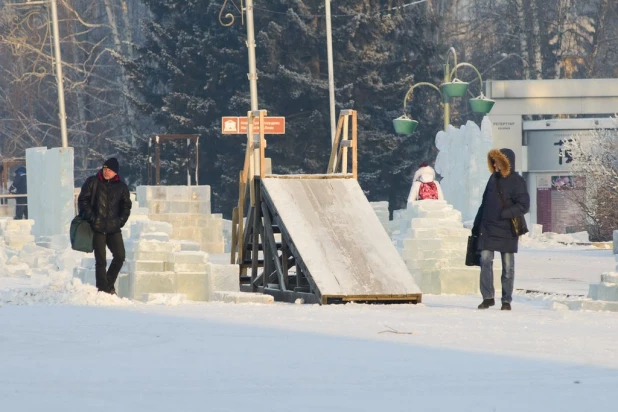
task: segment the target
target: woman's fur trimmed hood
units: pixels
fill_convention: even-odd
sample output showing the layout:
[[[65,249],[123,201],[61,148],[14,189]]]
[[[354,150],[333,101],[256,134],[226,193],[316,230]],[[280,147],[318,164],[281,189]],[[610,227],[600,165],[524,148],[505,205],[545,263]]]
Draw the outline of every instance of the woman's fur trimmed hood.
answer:
[[[514,167],[514,163],[509,158],[509,154],[513,157],[514,162],[514,153],[509,149],[493,149],[488,152],[487,159],[489,169],[491,173],[496,173],[497,171],[493,164],[496,163],[502,177],[506,177],[510,175]],[[510,153],[505,153],[509,151]]]

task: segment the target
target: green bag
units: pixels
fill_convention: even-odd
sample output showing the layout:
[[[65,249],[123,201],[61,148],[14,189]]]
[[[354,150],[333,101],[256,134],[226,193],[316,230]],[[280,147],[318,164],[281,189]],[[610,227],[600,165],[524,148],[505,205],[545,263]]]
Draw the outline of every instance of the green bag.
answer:
[[[89,222],[83,219],[78,215],[73,218],[70,227],[70,236],[71,246],[73,250],[89,253],[93,252],[93,239],[94,233]]]
[[[94,252],[93,241],[94,233],[89,222],[84,219],[78,214],[71,222],[70,229],[70,236],[71,246],[73,250],[89,253]],[[91,197],[91,207],[94,207],[94,198],[95,198],[98,181],[96,179],[93,193]]]

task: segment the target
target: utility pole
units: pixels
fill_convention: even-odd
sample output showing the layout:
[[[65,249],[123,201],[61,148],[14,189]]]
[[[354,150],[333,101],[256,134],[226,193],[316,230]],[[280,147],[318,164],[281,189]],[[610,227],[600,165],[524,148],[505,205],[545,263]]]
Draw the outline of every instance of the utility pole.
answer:
[[[60,46],[58,21],[57,0],[26,0],[26,3],[8,3],[7,5],[19,7],[44,5],[51,4],[52,33],[54,48],[54,59],[56,75],[59,110],[59,116],[62,148],[68,148],[68,143],[66,121],[62,66],[62,62]]]
[[[68,143],[66,121],[66,117],[64,95],[63,80],[62,63],[60,46],[58,22],[57,0],[51,0],[51,9],[53,32],[54,49],[56,72],[57,90],[58,94],[59,112],[59,117],[61,129],[62,148],[68,148]]]
[[[248,58],[249,64],[249,71],[248,76],[250,84],[251,110],[253,111],[258,110],[257,79],[256,61],[255,50],[254,25],[253,10],[253,0],[246,0],[247,35]]]
[[[332,47],[332,37],[331,14],[330,0],[325,0],[326,23],[327,41],[327,54],[328,66],[329,88],[330,117],[331,133],[331,147],[334,142],[336,133],[336,114],[335,103],[334,80],[333,58]]]

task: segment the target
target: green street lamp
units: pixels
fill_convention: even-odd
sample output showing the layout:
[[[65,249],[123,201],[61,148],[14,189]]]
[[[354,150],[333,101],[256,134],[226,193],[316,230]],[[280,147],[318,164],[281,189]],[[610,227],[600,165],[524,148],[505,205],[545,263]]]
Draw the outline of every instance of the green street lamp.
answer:
[[[449,100],[454,97],[464,97],[468,89],[469,84],[468,82],[464,82],[456,78],[452,81],[447,83],[443,83],[439,86],[444,95],[445,99]]]
[[[481,92],[479,96],[469,100],[471,110],[476,113],[481,113],[485,114],[489,113],[495,102],[485,97],[482,92],[483,83],[481,74],[471,63],[457,63],[457,58],[455,49],[452,46],[447,53],[444,69],[444,80],[439,88],[431,83],[421,82],[414,84],[407,92],[404,98],[403,105],[403,115],[393,121],[396,134],[412,134],[416,129],[419,122],[410,118],[406,115],[406,104],[409,98],[412,98],[412,91],[419,86],[429,86],[439,92],[443,103],[444,113],[444,129],[445,131],[450,123],[450,99],[465,96],[468,90],[469,83],[462,81],[456,77],[456,72],[459,67],[471,67],[476,73],[480,81]],[[451,72],[449,60],[452,53],[454,61],[454,66]]]
[[[436,90],[442,97],[442,93],[439,88],[434,85],[430,83],[424,82],[419,82],[411,87],[407,92],[404,98],[403,103],[403,115],[398,118],[393,120],[394,127],[397,134],[405,134],[409,135],[413,133],[416,129],[418,125],[418,121],[414,120],[410,118],[406,115],[406,103],[411,96],[412,98],[412,93],[415,88],[421,86],[428,86]]]
[[[481,90],[480,95],[474,98],[468,100],[472,111],[476,113],[480,113],[485,114],[489,113],[493,107],[495,101],[486,98],[482,91],[482,87],[483,83],[481,74],[476,67],[471,64],[463,62],[456,65],[451,73],[451,75],[455,72],[457,68],[464,66],[472,68],[476,73],[479,79],[479,82],[481,86]]]

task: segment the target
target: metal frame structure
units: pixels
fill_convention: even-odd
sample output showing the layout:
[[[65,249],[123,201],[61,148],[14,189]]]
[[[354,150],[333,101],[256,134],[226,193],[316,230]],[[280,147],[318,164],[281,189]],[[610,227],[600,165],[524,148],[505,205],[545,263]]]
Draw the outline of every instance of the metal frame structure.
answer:
[[[233,211],[231,263],[239,265],[241,291],[267,293],[281,301],[292,302],[300,298],[306,303],[330,304],[350,301],[404,303],[416,303],[421,301],[420,295],[362,296],[323,296],[313,280],[281,218],[274,202],[264,188],[264,179],[358,179],[357,136],[357,113],[353,110],[342,111],[339,118],[335,138],[332,144],[331,153],[326,175],[266,175],[265,171],[266,167],[264,129],[265,110],[249,111],[248,116],[247,146],[244,166],[239,176],[239,202]],[[253,131],[253,120],[259,118],[258,131]]]
[[[187,175],[187,185],[191,186],[190,165],[190,142],[194,142],[195,152],[195,186],[199,185],[198,175],[199,167],[199,135],[195,134],[159,134],[149,139],[148,150],[148,184],[151,185],[153,178],[153,166],[155,169],[154,177],[156,186],[160,185],[160,146],[162,142],[167,141],[181,140],[186,139],[187,143],[186,150],[186,159],[187,163],[186,167]],[[151,152],[151,147],[154,143],[155,147],[155,153],[154,166]]]

